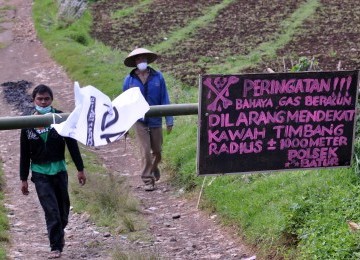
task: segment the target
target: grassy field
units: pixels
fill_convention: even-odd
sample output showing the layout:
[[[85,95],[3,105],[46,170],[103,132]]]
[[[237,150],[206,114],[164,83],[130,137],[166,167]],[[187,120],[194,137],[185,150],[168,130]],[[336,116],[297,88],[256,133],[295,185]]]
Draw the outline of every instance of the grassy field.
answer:
[[[356,1],[331,1],[332,6],[326,1],[311,0],[307,1],[272,1],[271,6],[266,4],[255,6],[249,1],[203,1],[207,6],[187,6],[183,17],[175,16],[152,32],[152,37],[138,37],[136,33],[120,31],[129,29],[130,24],[141,24],[141,19],[151,19],[159,9],[179,15],[182,7],[175,3],[165,10],[160,1],[95,1],[92,11],[87,13],[78,21],[70,22],[56,20],[56,7],[51,0],[36,0],[34,7],[34,18],[39,35],[55,60],[64,66],[71,77],[83,85],[92,84],[113,98],[120,93],[123,78],[129,71],[121,62],[135,44],[154,49],[164,55],[154,68],[162,68],[169,86],[171,98],[174,103],[188,103],[197,102],[196,78],[199,73],[220,73],[260,72],[269,66],[279,71],[287,60],[296,61],[300,56],[317,57],[321,68],[331,70],[341,61],[344,68],[359,68],[358,56],[360,48],[358,41],[360,17],[350,14],[359,8]],[[200,206],[205,210],[216,212],[224,223],[237,228],[242,236],[260,251],[258,258],[283,259],[358,259],[360,252],[359,233],[350,231],[347,221],[360,222],[359,206],[360,202],[359,176],[355,167],[347,169],[310,170],[306,171],[228,176],[204,179],[196,176],[195,157],[196,152],[197,116],[176,117],[173,134],[165,136],[164,155],[167,168],[172,174],[174,184],[196,193],[204,181],[204,192]],[[248,10],[246,20],[239,14],[239,7]],[[239,44],[225,45],[236,36]],[[341,43],[336,40],[345,38],[350,40]],[[107,27],[102,27],[102,18],[106,21]],[[114,37],[124,32],[122,39]],[[339,6],[338,13],[333,6]],[[313,39],[323,39],[314,43]]]

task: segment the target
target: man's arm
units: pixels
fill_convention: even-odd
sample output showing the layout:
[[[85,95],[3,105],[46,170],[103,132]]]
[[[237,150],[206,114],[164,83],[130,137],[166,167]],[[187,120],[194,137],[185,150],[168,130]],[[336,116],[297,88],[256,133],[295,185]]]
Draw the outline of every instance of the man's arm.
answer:
[[[30,153],[29,142],[27,138],[26,129],[22,129],[21,131],[20,142],[20,180],[27,180],[29,175],[30,161]]]
[[[29,193],[28,186],[28,182],[27,180],[29,175],[30,161],[30,153],[29,144],[26,133],[26,129],[22,129],[21,131],[20,140],[20,170],[21,190],[23,195],[28,195]]]

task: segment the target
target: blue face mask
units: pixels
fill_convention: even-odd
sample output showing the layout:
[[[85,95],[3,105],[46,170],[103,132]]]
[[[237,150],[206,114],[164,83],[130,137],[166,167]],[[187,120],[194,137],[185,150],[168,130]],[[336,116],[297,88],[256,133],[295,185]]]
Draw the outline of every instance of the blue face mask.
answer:
[[[35,107],[36,111],[37,111],[41,114],[46,114],[50,112],[51,112],[51,106],[43,107],[41,107],[37,105]]]

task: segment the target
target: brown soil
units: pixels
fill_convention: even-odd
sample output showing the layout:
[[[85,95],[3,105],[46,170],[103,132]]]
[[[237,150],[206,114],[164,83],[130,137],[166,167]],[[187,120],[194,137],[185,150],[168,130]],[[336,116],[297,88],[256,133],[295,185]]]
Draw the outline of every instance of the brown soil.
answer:
[[[101,1],[93,6],[94,24],[95,24],[93,34],[97,38],[104,42],[109,46],[130,52],[137,46],[151,45],[162,42],[168,36],[167,32],[178,29],[184,26],[191,20],[203,15],[204,11],[207,7],[211,6],[220,2],[219,0],[195,0],[172,1],[170,4],[168,0],[153,1],[145,8],[140,8],[136,13],[130,17],[115,19],[111,19],[111,12],[137,4],[137,1],[117,1],[112,0],[108,1]]]
[[[301,30],[295,35],[294,39],[290,42],[282,49],[278,51],[278,57],[294,57],[299,56],[314,57],[318,60],[320,69],[323,70],[333,71],[338,69],[345,70],[354,70],[360,68],[360,44],[359,40],[360,32],[360,8],[358,1],[350,0],[341,1],[337,0],[324,0],[320,1],[322,5],[317,11],[316,15],[312,17],[300,28]],[[266,66],[271,67],[280,72],[284,65],[281,58],[276,61],[267,61],[261,65],[264,69]],[[285,63],[287,68],[291,67],[289,58],[287,58]]]
[[[161,53],[161,58],[158,62],[161,69],[176,77],[191,86],[198,86],[198,75],[206,73],[211,66],[225,63],[232,60],[234,55],[246,55],[261,43],[271,40],[282,28],[281,23],[291,15],[295,9],[307,1],[286,0],[260,1],[236,0],[218,13],[217,18],[205,27],[193,32],[187,39],[180,42],[164,53]],[[283,48],[277,51],[277,58],[272,58],[243,71],[238,71],[244,73],[255,72],[260,73],[270,66],[276,71],[284,71],[283,59],[288,70],[291,66],[290,59],[296,63],[298,57],[303,56],[310,58],[314,57],[319,61],[319,65],[322,70],[336,70],[339,63],[341,69],[358,69],[360,65],[360,44],[358,40],[360,35],[360,8],[357,0],[322,0],[320,8],[299,29],[294,39]],[[117,10],[118,0],[106,0],[93,7],[94,21],[93,35],[106,44],[115,48],[128,51],[137,46],[151,46],[166,40],[173,31],[182,27],[191,19],[196,19],[201,13],[205,13],[207,7],[215,5],[221,1],[153,1],[150,11],[141,9],[134,15],[120,19],[111,19],[111,12]],[[132,1],[125,6],[135,5],[137,1]],[[187,10],[185,14],[181,12],[183,8]],[[168,3],[164,9],[164,2]],[[227,73],[222,70],[218,73]]]
[[[217,18],[206,27],[194,32],[193,36],[180,42],[168,53],[162,53],[160,63],[163,70],[192,86],[197,86],[198,75],[205,73],[210,64],[224,62],[227,56],[242,54],[246,55],[255,46],[269,39],[278,29],[277,25],[297,8],[302,1],[293,0],[289,1],[277,0],[271,3],[259,4],[250,1],[239,0],[233,2],[219,12]],[[170,33],[184,26],[190,20],[206,14],[206,9],[217,4],[222,1],[170,1],[154,1],[151,6],[150,11],[140,9],[136,14],[125,19],[111,19],[111,12],[119,8],[116,0],[102,1],[93,7],[94,23],[93,36],[109,46],[123,50],[131,50],[136,46],[147,46],[156,44],[166,40]],[[163,2],[167,2],[166,9]],[[163,15],[166,19],[160,19]]]
[[[242,259],[252,255],[250,250],[245,247],[239,239],[216,224],[216,216],[210,216],[196,209],[196,202],[182,197],[181,192],[171,187],[166,181],[166,173],[157,185],[158,189],[153,192],[146,192],[142,189],[139,174],[138,159],[134,142],[131,138],[125,152],[123,140],[93,151],[103,160],[104,166],[118,174],[127,176],[132,193],[141,201],[141,212],[149,224],[148,232],[152,238],[147,244],[140,241],[131,242],[124,236],[111,235],[103,228],[97,227],[90,221],[87,213],[80,214],[72,213],[69,225],[66,230],[66,244],[62,259],[111,259],[111,248],[119,247],[128,252],[135,251],[155,252],[162,259]],[[7,46],[0,49],[0,83],[24,80],[32,82],[34,86],[42,83],[53,87],[55,100],[53,105],[69,113],[74,106],[72,82],[61,67],[52,61],[48,53],[36,36],[31,18],[32,0],[0,0],[0,6],[11,6],[16,8],[1,13],[1,19],[0,42]],[[0,158],[2,162],[6,185],[5,192],[5,200],[11,227],[10,232],[11,241],[8,248],[8,255],[10,259],[45,259],[49,251],[48,241],[45,228],[44,217],[33,186],[30,181],[30,196],[21,195],[18,173],[19,153],[19,130],[0,131]],[[0,117],[20,115],[20,112],[3,101],[0,105]],[[0,86],[0,95],[4,91]]]

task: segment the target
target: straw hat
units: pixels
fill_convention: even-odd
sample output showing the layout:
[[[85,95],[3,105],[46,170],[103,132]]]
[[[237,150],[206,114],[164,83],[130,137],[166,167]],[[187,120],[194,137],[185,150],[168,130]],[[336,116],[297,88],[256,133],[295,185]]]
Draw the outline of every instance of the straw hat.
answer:
[[[136,56],[141,55],[146,55],[147,57],[147,62],[148,64],[154,62],[158,57],[158,55],[144,48],[139,48],[135,49],[125,58],[124,63],[127,67],[136,67],[136,63],[135,62]]]

